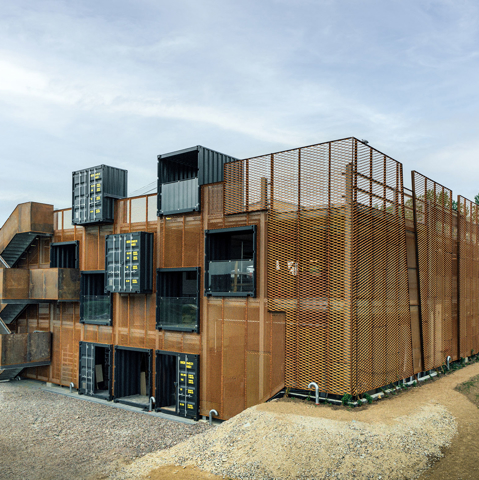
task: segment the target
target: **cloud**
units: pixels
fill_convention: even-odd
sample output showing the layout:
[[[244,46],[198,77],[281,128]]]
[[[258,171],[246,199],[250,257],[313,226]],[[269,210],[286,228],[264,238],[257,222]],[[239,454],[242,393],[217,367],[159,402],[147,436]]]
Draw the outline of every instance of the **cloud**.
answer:
[[[4,135],[0,153],[5,163],[22,166],[22,172],[11,172],[3,194],[0,210],[0,221],[7,216],[20,190],[28,198],[68,202],[71,170],[104,163],[130,169],[130,186],[133,191],[153,181],[156,154],[200,143],[241,158],[353,135],[368,139],[374,146],[404,163],[404,170],[427,170],[438,164],[437,173],[454,182],[473,192],[479,99],[477,94],[479,6],[471,0],[449,1],[324,1],[302,0],[293,3],[282,0],[232,2],[178,0],[174,3],[154,0],[109,2],[87,1],[78,3],[56,0],[35,3],[21,0],[3,5],[0,20],[0,126]],[[462,169],[470,174],[459,177],[454,168],[459,151]],[[41,186],[46,172],[53,170],[48,190]]]

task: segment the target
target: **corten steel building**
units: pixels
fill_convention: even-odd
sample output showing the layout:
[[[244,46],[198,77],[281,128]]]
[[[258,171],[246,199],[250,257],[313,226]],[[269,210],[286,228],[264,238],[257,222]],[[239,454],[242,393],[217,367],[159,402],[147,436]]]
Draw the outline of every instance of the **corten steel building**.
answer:
[[[126,198],[128,172],[103,165],[72,173],[72,209],[54,210],[51,205],[28,203],[19,205],[0,231],[0,372],[0,380],[14,377],[22,370],[25,377],[78,388],[80,393],[145,408],[153,394],[158,411],[194,418],[215,409],[223,420],[267,399],[286,387],[305,390],[314,381],[323,394],[356,396],[442,366],[448,358],[458,360],[479,352],[479,206],[460,196],[454,201],[450,190],[416,172],[412,172],[412,191],[403,187],[403,165],[357,139],[349,138],[239,161],[200,146],[158,156],[158,194]]]

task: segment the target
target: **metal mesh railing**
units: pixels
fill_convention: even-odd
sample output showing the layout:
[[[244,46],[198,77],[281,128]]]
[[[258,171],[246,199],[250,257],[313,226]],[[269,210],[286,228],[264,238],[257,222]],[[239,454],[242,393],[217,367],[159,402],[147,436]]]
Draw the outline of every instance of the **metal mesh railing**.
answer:
[[[479,234],[479,206],[459,195],[458,200],[458,234],[459,256],[459,348],[461,357],[466,357],[479,352]]]
[[[322,391],[337,394],[358,394],[412,375],[411,346],[402,170],[399,163],[353,138],[340,140],[232,163],[225,165],[224,213],[243,213],[256,208],[268,208],[268,307],[270,311],[284,311],[286,315],[285,378],[287,387],[304,388],[312,381],[317,382]]]
[[[414,171],[412,171],[412,179],[415,207],[415,223],[417,239],[417,247],[419,278],[419,286],[421,302],[421,322],[424,366],[424,370],[429,370],[443,365],[447,356],[457,359],[457,303],[453,302],[454,285],[457,281],[457,249],[456,245],[457,229],[454,225],[455,222],[451,190]]]

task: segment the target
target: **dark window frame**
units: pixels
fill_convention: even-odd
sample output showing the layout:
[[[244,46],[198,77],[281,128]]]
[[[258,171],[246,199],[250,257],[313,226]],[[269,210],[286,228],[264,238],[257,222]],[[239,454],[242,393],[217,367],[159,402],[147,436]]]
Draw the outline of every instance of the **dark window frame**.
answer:
[[[257,255],[257,225],[250,225],[248,226],[234,227],[228,228],[205,230],[205,257],[204,278],[205,286],[204,295],[206,296],[221,297],[256,297]],[[253,237],[252,241],[253,245],[253,263],[254,269],[252,277],[253,285],[251,291],[237,292],[216,292],[208,289],[209,281],[209,265],[213,255],[211,242],[210,240],[212,235],[219,234],[247,233],[251,232]]]
[[[200,267],[184,267],[182,268],[161,268],[157,269],[156,310],[156,327],[158,330],[179,331],[200,333],[200,286],[201,276]],[[163,285],[162,274],[175,273],[182,273],[185,272],[196,272],[196,288],[197,292],[196,299],[196,326],[192,327],[184,327],[177,325],[169,325],[161,322],[160,303],[160,298],[162,297]]]
[[[60,242],[55,242],[50,244],[50,268],[79,268],[79,242],[77,239],[76,241]],[[58,265],[58,256],[54,252],[58,247],[58,249],[64,246],[75,246],[75,261],[74,259],[75,267],[66,267]]]
[[[104,286],[105,270],[94,270],[92,271],[81,271],[80,280],[80,323],[86,324],[106,326],[111,326],[113,319],[113,305],[112,296],[111,292],[103,291],[103,293],[98,293],[94,295],[104,295],[109,297],[109,319],[104,321],[92,320],[85,320],[85,311],[83,297],[85,295],[91,295],[83,293],[85,288],[85,277],[92,275],[96,275],[103,274],[103,282],[97,282]]]

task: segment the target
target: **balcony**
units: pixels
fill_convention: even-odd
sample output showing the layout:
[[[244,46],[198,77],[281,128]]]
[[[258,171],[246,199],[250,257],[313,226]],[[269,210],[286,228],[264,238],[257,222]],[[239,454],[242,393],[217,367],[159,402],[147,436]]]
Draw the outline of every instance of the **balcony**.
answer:
[[[4,370],[33,367],[48,365],[51,363],[51,340],[52,336],[51,332],[32,332],[34,333],[18,334],[0,335],[0,370]]]
[[[198,327],[198,297],[158,297],[159,328],[167,330],[190,331],[197,331]]]
[[[166,183],[162,185],[161,200],[162,209],[160,213],[166,215],[189,212],[195,211],[199,211],[200,207],[199,194],[198,178],[194,178],[192,179],[179,181],[170,183]]]
[[[31,303],[43,301],[79,301],[80,295],[80,273],[79,269],[67,268],[53,268],[49,269],[42,269],[30,270],[30,281],[29,296]]]
[[[111,294],[104,294],[102,295],[81,295],[80,302],[81,306],[80,309],[80,322],[83,323],[103,325],[111,325],[111,320],[112,314],[111,310],[112,306],[111,298]]]
[[[79,301],[80,293],[80,275],[78,269],[58,268],[50,269],[0,269],[0,302],[8,304],[32,304],[53,301]]]

